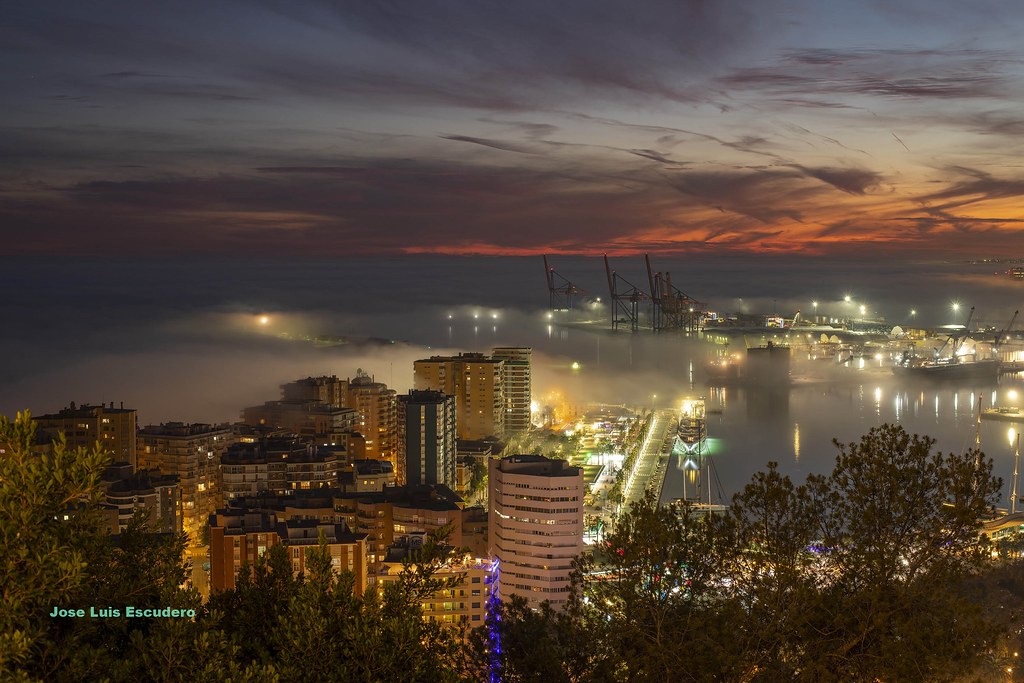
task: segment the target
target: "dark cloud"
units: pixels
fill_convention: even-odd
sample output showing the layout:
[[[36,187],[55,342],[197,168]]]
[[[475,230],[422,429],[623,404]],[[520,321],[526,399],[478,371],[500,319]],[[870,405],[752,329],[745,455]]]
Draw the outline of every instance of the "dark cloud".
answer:
[[[995,177],[984,170],[962,167],[950,167],[947,172],[962,176],[961,180],[949,184],[945,189],[921,196],[918,200],[927,205],[938,202],[938,205],[928,207],[936,211],[944,211],[954,208],[961,208],[969,205],[991,200],[1011,198],[1024,196],[1024,178],[1005,179]]]
[[[169,78],[170,75],[135,71],[119,71],[109,73],[101,74],[99,78],[120,79],[153,78]]]
[[[799,221],[803,218],[799,209],[801,196],[809,194],[807,190],[792,182],[793,178],[799,178],[801,174],[780,170],[747,172],[687,172],[675,175],[668,181],[672,187],[695,202],[751,218],[759,222],[768,224],[785,219]]]
[[[815,178],[844,192],[856,195],[862,195],[868,190],[878,185],[882,177],[877,173],[865,169],[847,168],[810,168],[795,164],[791,166],[809,177]]]
[[[478,119],[483,122],[498,124],[520,134],[524,137],[531,140],[536,140],[546,138],[554,134],[559,131],[559,127],[553,124],[521,121],[506,121],[485,117]]]
[[[471,143],[503,151],[508,151],[527,154],[533,154],[538,152],[525,145],[461,135],[445,135],[440,137],[447,140]]]
[[[633,150],[628,150],[630,153],[640,157],[650,159],[667,165],[676,166],[683,166],[688,163],[672,159],[665,155],[654,150],[646,149],[631,149]]]
[[[1020,55],[1003,50],[924,49],[920,50],[894,49],[850,50],[799,49],[785,52],[778,63],[769,67],[758,66],[737,69],[722,78],[724,84],[738,88],[750,88],[786,95],[799,96],[806,93],[823,93],[921,99],[949,98],[958,99],[1005,97],[1010,91],[1019,94],[1021,83],[1015,72],[1020,62]]]
[[[652,0],[640,9],[624,0],[392,3],[263,0],[214,4],[188,0],[170,6],[112,0],[98,5],[62,1],[11,8],[0,28],[0,72],[5,80],[0,130],[0,231],[26,235],[7,250],[227,250],[260,253],[577,249],[648,243],[683,249],[809,249],[850,239],[908,240],[1012,225],[970,221],[968,206],[1002,200],[989,215],[1012,215],[1007,202],[1020,194],[1013,167],[1020,148],[1021,48],[1011,39],[1024,16],[986,5],[1001,27],[979,31],[973,11],[952,2],[909,0],[898,9],[857,2]],[[919,213],[923,220],[903,224],[888,218]]]
[[[631,236],[663,229],[680,236],[669,240],[681,249],[694,242],[733,247],[752,244],[777,231],[763,226],[805,219],[798,207],[815,203],[826,191],[812,174],[832,173],[830,185],[846,185],[850,192],[867,183],[867,178],[849,170],[774,168],[714,172],[689,170],[660,161],[658,167],[639,167],[625,175],[620,168],[597,159],[585,172],[575,165],[533,169],[397,160],[353,160],[345,164],[314,166],[264,166],[246,174],[130,181],[96,180],[48,190],[37,196],[0,196],[0,224],[31,236],[18,244],[23,251],[81,250],[75,235],[90,234],[90,248],[102,253],[114,246],[132,253],[157,248],[179,253],[198,243],[211,250],[229,249],[243,253],[365,253],[385,251],[534,250],[550,245],[563,250],[585,250],[634,242]],[[723,212],[717,219],[704,214],[689,221],[680,219],[686,212],[710,208]]]

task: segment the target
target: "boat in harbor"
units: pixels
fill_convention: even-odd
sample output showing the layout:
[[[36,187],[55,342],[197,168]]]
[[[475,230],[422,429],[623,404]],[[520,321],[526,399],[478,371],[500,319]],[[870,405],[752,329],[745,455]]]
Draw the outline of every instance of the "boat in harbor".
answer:
[[[740,356],[736,354],[722,356],[705,362],[704,369],[711,383],[731,382],[739,379],[741,372],[741,361]]]
[[[997,381],[1000,370],[1000,361],[996,359],[964,359],[957,357],[922,361],[915,363],[898,364],[893,369],[894,374],[943,381],[950,381],[969,380],[991,382]]]
[[[952,328],[942,346],[935,350],[932,358],[926,359],[913,356],[907,351],[893,369],[894,374],[931,379],[941,381],[960,381],[964,380],[996,383],[998,379],[1001,364],[999,360],[994,358],[978,359],[976,353],[961,353],[964,343],[970,336],[970,324],[976,309],[972,306],[965,325],[947,326]],[[951,349],[949,356],[942,356],[942,352],[949,345]]]
[[[706,428],[706,403],[704,398],[684,400],[680,413],[677,431],[677,440],[680,452],[688,454],[700,453],[707,439]]]

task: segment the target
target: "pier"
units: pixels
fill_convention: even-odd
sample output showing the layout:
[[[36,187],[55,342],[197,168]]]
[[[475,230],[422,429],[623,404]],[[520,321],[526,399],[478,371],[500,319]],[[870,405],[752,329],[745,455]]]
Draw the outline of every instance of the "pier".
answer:
[[[626,474],[627,477],[623,492],[623,510],[640,500],[648,489],[653,489],[656,495],[660,496],[667,470],[667,463],[675,436],[676,414],[669,410],[659,410],[654,412],[648,432],[640,448],[640,452],[633,470]]]

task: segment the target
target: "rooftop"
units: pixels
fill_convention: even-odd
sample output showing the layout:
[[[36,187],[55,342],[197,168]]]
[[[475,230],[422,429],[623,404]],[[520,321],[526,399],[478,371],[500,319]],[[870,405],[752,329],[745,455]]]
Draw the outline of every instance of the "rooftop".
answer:
[[[125,409],[122,401],[119,408],[115,408],[113,401],[108,404],[87,404],[77,405],[72,401],[69,406],[60,410],[58,413],[38,416],[33,417],[37,420],[60,419],[83,417],[93,417],[102,414],[125,414],[138,412],[134,409]]]
[[[567,477],[574,477],[581,476],[582,469],[569,465],[565,460],[551,459],[541,455],[524,454],[508,456],[499,460],[499,470],[505,473],[522,474],[536,476]]]
[[[222,432],[229,432],[233,429],[230,424],[213,425],[204,423],[193,423],[170,422],[157,425],[148,425],[139,429],[139,436],[146,436],[185,437],[198,436]]]

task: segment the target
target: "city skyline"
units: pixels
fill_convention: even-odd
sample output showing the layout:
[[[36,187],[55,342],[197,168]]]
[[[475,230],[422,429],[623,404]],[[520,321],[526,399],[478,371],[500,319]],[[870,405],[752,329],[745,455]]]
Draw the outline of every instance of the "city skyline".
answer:
[[[149,254],[325,255],[422,253],[524,255],[545,253],[746,252],[878,256],[1003,254],[1022,244],[1021,104],[1023,10],[995,2],[697,3],[476,4],[434,3],[400,8],[386,4],[304,3],[300,6],[271,2],[163,7],[125,3],[8,8],[1,36],[4,77],[0,217],[7,238],[0,253],[135,256]]]

